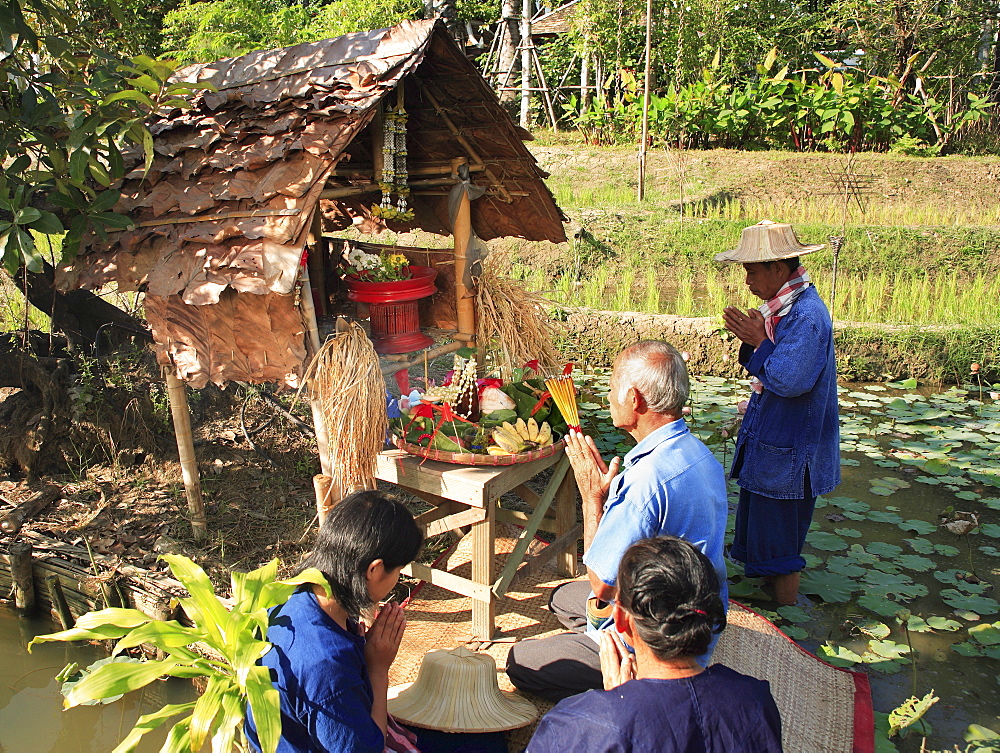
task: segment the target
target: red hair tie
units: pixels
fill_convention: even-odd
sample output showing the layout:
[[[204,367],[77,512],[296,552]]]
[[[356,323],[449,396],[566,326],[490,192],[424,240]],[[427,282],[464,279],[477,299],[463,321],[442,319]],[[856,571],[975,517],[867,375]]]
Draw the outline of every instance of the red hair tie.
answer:
[[[703,616],[707,616],[706,612],[704,610],[698,609],[694,609],[690,611]]]

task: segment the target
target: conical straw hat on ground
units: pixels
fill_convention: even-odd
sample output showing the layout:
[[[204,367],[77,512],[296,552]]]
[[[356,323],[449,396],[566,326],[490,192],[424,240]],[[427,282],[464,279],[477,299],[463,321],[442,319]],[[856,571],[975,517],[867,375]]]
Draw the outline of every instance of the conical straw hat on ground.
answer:
[[[716,262],[729,264],[766,262],[797,257],[817,251],[825,247],[825,244],[804,245],[798,240],[791,225],[764,220],[757,224],[743,229],[740,241],[736,249],[720,253],[714,257]]]
[[[432,650],[424,656],[415,682],[389,688],[388,712],[397,720],[414,726],[448,732],[494,732],[514,729],[530,724],[539,714],[533,703],[513,693],[501,691],[498,686],[496,661],[488,654],[474,653],[460,646],[451,650]]]

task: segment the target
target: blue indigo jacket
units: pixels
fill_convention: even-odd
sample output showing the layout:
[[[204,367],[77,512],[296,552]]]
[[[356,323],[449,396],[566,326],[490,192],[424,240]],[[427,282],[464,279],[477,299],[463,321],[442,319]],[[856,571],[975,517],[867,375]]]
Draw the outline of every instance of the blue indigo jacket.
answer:
[[[831,316],[812,285],[800,295],[789,312],[777,324],[774,342],[767,338],[756,350],[745,344],[740,348],[739,361],[749,373],[761,380],[763,390],[752,394],[738,436],[731,473],[743,489],[775,499],[798,499],[830,493],[840,481],[839,430],[836,367]]]

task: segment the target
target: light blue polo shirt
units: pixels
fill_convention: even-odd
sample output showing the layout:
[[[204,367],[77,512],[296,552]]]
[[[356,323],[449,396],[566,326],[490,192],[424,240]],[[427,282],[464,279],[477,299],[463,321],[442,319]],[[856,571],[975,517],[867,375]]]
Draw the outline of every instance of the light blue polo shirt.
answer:
[[[713,564],[719,576],[723,603],[728,608],[727,574],[723,551],[728,509],[724,468],[706,446],[690,432],[682,418],[656,430],[639,442],[625,457],[621,472],[612,480],[603,515],[590,547],[584,557],[584,562],[607,585],[616,586],[619,563],[626,550],[636,541],[660,535],[671,535],[685,539],[701,550]]]

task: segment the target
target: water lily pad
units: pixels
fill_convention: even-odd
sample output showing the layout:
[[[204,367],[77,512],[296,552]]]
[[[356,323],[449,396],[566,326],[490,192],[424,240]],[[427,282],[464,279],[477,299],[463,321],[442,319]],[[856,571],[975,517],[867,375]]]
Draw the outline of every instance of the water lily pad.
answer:
[[[1000,510],[1000,498],[986,498],[979,500],[982,504],[993,510]]]
[[[910,651],[909,645],[895,642],[891,640],[871,640],[869,643],[869,650],[873,653],[883,658],[896,660],[905,657]]]
[[[982,624],[969,628],[969,634],[971,638],[981,645],[988,646],[1000,645],[1000,622],[992,624]]]
[[[885,596],[867,593],[859,597],[857,602],[860,606],[884,617],[894,617],[906,607],[884,597]]]
[[[981,546],[977,548],[982,552],[988,556],[995,557],[1000,557],[1000,550],[992,546]]]
[[[941,481],[937,478],[932,476],[916,476],[914,480],[927,485],[937,486],[936,485],[941,485]]]
[[[935,579],[944,584],[951,585],[957,585],[959,581],[958,575],[963,573],[963,571],[956,569],[949,569],[945,570],[938,570],[934,572]]]
[[[975,612],[961,609],[956,609],[953,611],[953,615],[968,622],[977,622],[982,619],[980,615]]]
[[[972,501],[976,500],[980,498],[980,494],[970,491],[965,490],[961,491],[955,492],[955,496],[961,499],[966,500]]]
[[[884,510],[873,510],[867,514],[868,520],[875,522],[881,523],[898,524],[903,522],[903,518],[897,513]]]
[[[1000,538],[1000,525],[989,523],[987,524],[982,524],[979,529],[981,533],[992,538]]]
[[[912,531],[918,534],[923,535],[929,534],[936,530],[936,526],[932,523],[926,521],[914,519],[906,520],[898,524],[899,528],[905,531]]]
[[[926,618],[927,624],[933,629],[939,631],[954,631],[961,628],[961,624],[956,621],[937,615]]]
[[[849,528],[836,528],[834,532],[838,535],[850,538],[859,538],[863,535],[861,532],[855,529]]]
[[[842,466],[850,466],[855,467],[860,466],[860,461],[856,459],[842,457],[840,462]]]
[[[829,497],[825,499],[829,504],[837,507],[844,511],[848,511],[862,513],[866,512],[870,509],[870,505],[865,502],[846,497]]]
[[[934,560],[918,555],[905,554],[893,559],[894,563],[906,569],[921,572],[926,572],[932,570],[937,566]]]
[[[829,603],[838,603],[848,601],[853,593],[857,588],[856,584],[848,578],[833,572],[823,571],[807,571],[802,576],[800,582],[800,591],[807,594],[813,594]]]
[[[804,640],[809,636],[808,631],[798,626],[787,626],[780,629],[788,637],[794,640]]]
[[[876,570],[883,572],[881,573],[896,574],[901,573],[901,568],[897,566],[894,562],[888,560],[884,560],[873,563],[872,567]]]
[[[910,577],[904,574],[892,574],[873,570],[866,573],[863,582],[867,587],[867,592],[873,595],[892,596],[898,598],[911,599],[926,595],[928,591],[926,587],[913,581]]]
[[[934,545],[928,540],[920,538],[913,538],[904,540],[913,550],[919,554],[931,554],[935,552]]]
[[[948,475],[951,471],[951,467],[949,463],[942,459],[929,459],[923,466],[924,471],[935,476],[943,476]]]
[[[886,674],[895,674],[901,671],[904,664],[909,662],[900,659],[894,660],[883,658],[873,654],[866,654],[863,659],[869,669]]]
[[[845,539],[831,533],[820,531],[809,534],[807,538],[807,543],[817,549],[824,551],[841,551],[847,548],[848,545]]]
[[[870,618],[861,618],[855,622],[856,629],[862,633],[872,638],[881,639],[887,638],[891,631],[890,627],[884,623]]]
[[[821,644],[817,650],[817,655],[832,665],[840,667],[850,667],[862,662],[861,656],[846,647],[828,644]]]
[[[906,630],[910,632],[925,633],[931,631],[931,628],[927,622],[921,617],[912,614],[906,621]]]
[[[869,552],[859,544],[852,544],[845,556],[854,562],[860,565],[869,565],[878,561],[878,556]]]
[[[796,606],[782,606],[777,609],[777,613],[785,620],[795,623],[809,622],[812,618],[804,609]]]
[[[948,557],[952,557],[956,556],[960,553],[959,549],[953,546],[945,544],[935,544],[934,549],[937,554]]]
[[[1000,603],[993,599],[985,596],[964,594],[956,589],[945,589],[940,592],[940,596],[945,603],[956,609],[971,611],[983,616],[995,614],[1000,611]]]
[[[899,546],[883,542],[871,542],[864,547],[868,553],[877,557],[882,557],[893,558],[901,554],[903,550]]]
[[[953,651],[963,656],[970,657],[979,656],[980,652],[979,647],[970,642],[964,642],[960,643],[955,643],[950,646]]]
[[[844,557],[833,557],[826,561],[826,568],[831,571],[850,578],[860,578],[866,571],[865,569],[848,558]]]

